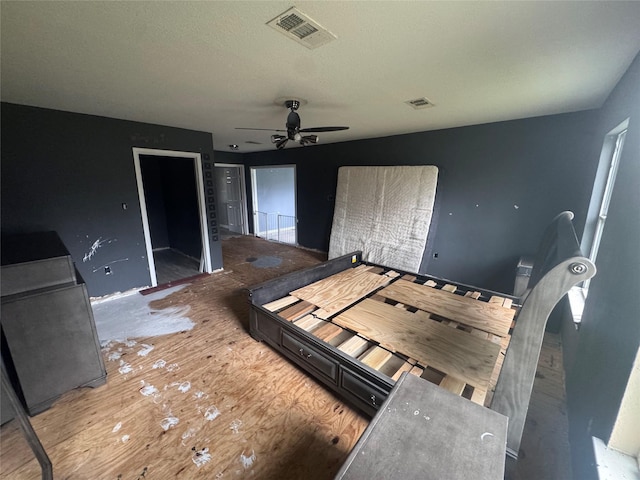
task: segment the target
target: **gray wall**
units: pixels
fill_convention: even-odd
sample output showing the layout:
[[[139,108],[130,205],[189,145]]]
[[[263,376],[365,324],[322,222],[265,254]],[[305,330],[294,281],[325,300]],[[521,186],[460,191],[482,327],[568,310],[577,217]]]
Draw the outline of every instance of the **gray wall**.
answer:
[[[200,259],[202,242],[201,237],[200,214],[198,201],[194,162],[192,158],[163,157],[140,155],[141,169],[145,187],[145,198],[153,248],[170,247],[196,259]]]
[[[212,241],[210,245],[214,270],[222,267],[222,256],[217,234],[213,179],[213,154],[212,135],[208,133],[87,115],[2,103],[1,162],[1,229],[3,234],[55,230],[66,245],[87,284],[90,295],[97,296],[149,285],[150,281],[134,168],[132,146],[203,153],[205,174],[206,205]],[[83,261],[96,241],[101,242],[92,258]],[[110,264],[112,275],[104,275],[104,264]]]
[[[580,330],[576,331],[568,319],[563,332],[567,393],[574,476],[577,480],[597,479],[591,444],[591,435],[608,442],[633,363],[640,344],[640,264],[640,55],[635,60],[601,109],[597,138],[600,147],[606,134],[630,116],[630,121],[603,236],[596,263],[597,273],[591,283]]]
[[[242,155],[246,166],[295,164],[297,179],[298,242],[303,246],[328,251],[338,167],[344,165],[437,165],[439,173],[435,210],[421,271],[460,282],[505,292],[512,292],[517,261],[521,255],[534,253],[542,232],[550,220],[563,210],[572,210],[576,215],[576,227],[581,232],[584,225],[592,184],[598,161],[597,110],[542,117],[382,138]]]

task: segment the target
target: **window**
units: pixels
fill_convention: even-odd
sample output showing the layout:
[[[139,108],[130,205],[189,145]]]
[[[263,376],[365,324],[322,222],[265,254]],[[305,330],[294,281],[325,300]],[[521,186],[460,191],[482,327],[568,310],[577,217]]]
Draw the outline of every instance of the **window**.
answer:
[[[607,134],[604,140],[589,207],[584,231],[581,243],[581,251],[588,256],[593,263],[597,265],[596,260],[605,226],[607,215],[626,134],[629,120],[627,119]],[[590,283],[587,279],[581,286],[576,286],[569,291],[568,296],[573,318],[576,328],[580,326],[584,306]]]
[[[617,173],[628,125],[628,118],[606,135],[604,141],[598,170],[587,217],[587,223],[583,237],[581,247],[584,253],[588,252],[588,257],[595,264],[603,233]],[[590,280],[583,282],[582,291],[585,298],[588,291]]]

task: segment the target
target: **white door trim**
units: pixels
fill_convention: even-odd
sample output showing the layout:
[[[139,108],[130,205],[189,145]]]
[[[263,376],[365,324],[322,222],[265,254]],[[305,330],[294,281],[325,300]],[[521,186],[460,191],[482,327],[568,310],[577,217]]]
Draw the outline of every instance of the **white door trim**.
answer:
[[[194,162],[194,166],[200,218],[201,235],[203,262],[204,271],[207,273],[212,273],[211,257],[210,250],[208,228],[207,226],[203,176],[202,171],[202,159],[200,153],[167,150],[151,149],[136,147],[132,147],[135,170],[145,243],[152,287],[157,286],[157,281],[147,210],[142,176],[140,164],[140,155],[148,155],[170,157],[191,158]]]

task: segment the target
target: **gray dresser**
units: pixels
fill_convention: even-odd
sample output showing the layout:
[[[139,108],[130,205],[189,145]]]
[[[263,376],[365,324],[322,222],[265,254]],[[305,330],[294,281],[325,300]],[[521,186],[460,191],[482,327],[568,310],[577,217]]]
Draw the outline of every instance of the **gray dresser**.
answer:
[[[3,344],[2,356],[11,374],[15,390],[21,395],[29,414],[34,415],[50,408],[59,396],[72,389],[84,386],[95,387],[106,383],[106,374],[89,299],[84,281],[76,270],[68,251],[55,232],[39,233],[2,237],[2,264],[0,273],[1,299],[0,321],[2,326]]]

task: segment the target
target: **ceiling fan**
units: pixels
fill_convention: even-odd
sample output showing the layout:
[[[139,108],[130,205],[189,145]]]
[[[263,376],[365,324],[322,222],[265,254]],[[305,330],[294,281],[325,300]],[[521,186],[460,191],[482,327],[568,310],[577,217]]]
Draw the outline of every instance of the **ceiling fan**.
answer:
[[[271,141],[275,144],[277,149],[282,149],[289,140],[298,142],[302,145],[314,144],[318,143],[319,137],[316,135],[302,135],[305,133],[313,133],[339,131],[349,129],[349,126],[328,126],[324,127],[300,128],[301,124],[300,117],[297,111],[302,101],[295,99],[289,99],[284,101],[284,106],[290,110],[286,123],[286,130],[280,129],[244,128],[235,128],[243,130],[257,130],[281,132],[286,132],[286,135],[277,134],[271,135]]]

